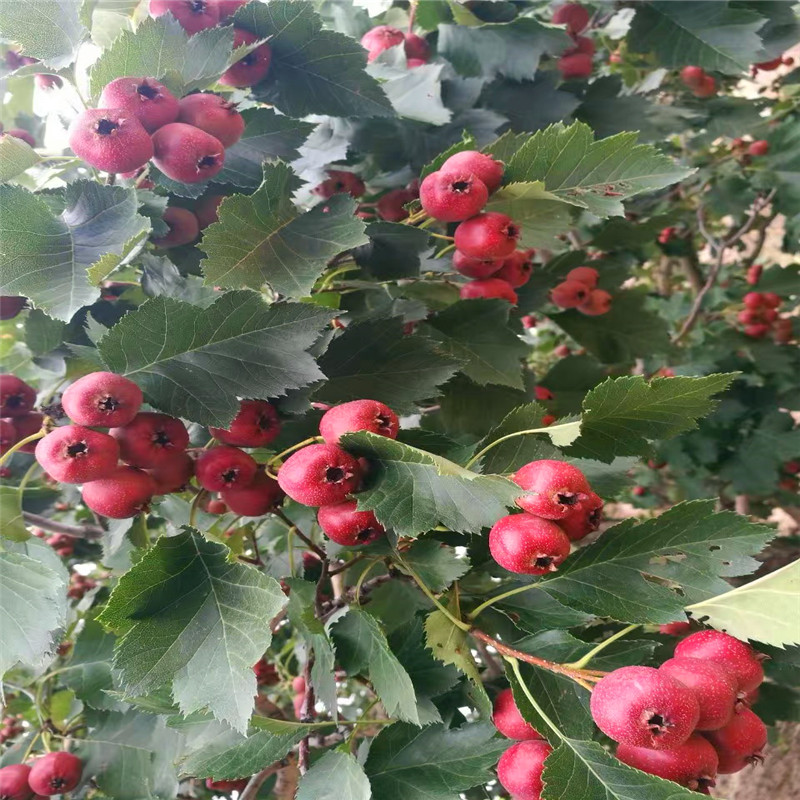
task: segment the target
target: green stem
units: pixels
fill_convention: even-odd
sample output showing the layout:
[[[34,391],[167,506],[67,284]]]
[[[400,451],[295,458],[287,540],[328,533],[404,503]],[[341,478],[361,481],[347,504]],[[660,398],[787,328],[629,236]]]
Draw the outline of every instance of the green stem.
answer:
[[[450,244],[437,253],[435,257],[440,258],[448,254],[456,249],[454,244]]]
[[[433,217],[429,217],[424,220],[421,224],[417,226],[420,229],[425,229],[436,222],[436,221]]]
[[[639,624],[631,624],[613,635],[599,644],[578,660],[565,665],[566,666],[575,669],[583,669],[594,657],[608,646],[639,627]]]
[[[507,598],[527,591],[533,589],[539,588],[538,584],[532,584],[512,589],[489,599],[478,606],[468,615],[470,619],[474,620],[482,612],[496,603],[501,601]]]
[[[32,476],[37,470],[40,466],[38,462],[34,461],[21,480],[18,488],[18,492],[21,498],[24,494],[25,489]]]
[[[195,523],[198,508],[201,501],[209,492],[203,489],[198,491],[192,500],[189,517],[189,525],[196,528]]]
[[[46,432],[45,430],[40,430],[40,431],[27,437],[26,437],[19,441],[8,450],[0,458],[0,466],[6,463],[13,455],[16,452],[22,447],[31,442],[37,441],[45,436]]]
[[[473,465],[484,455],[492,449],[503,442],[519,436],[540,433],[547,433],[549,434],[558,429],[576,425],[574,421],[572,422],[564,423],[536,429],[531,429],[514,432],[501,437],[492,442],[471,458],[465,465],[467,469]]]
[[[266,462],[268,466],[280,460],[285,456],[310,444],[322,442],[323,438],[320,436],[313,436],[295,444],[274,456]]]
[[[371,562],[361,573],[355,587],[354,600],[356,605],[360,605],[360,595],[363,583],[369,573],[380,561],[375,560]]]
[[[430,232],[429,231],[428,235],[434,238],[445,240],[452,243],[454,241],[454,237],[448,236],[441,234]]]
[[[462,621],[453,615],[435,596],[432,592],[412,568],[400,557],[396,556],[397,560],[403,568],[418,585],[425,595],[433,602],[437,609],[441,612],[457,627],[466,632],[470,631],[471,625]]]
[[[519,661],[515,658],[504,656],[504,658],[510,665],[515,676],[519,683],[521,689],[536,712],[558,737],[563,740],[564,736],[555,724],[547,715],[531,694],[522,677],[519,666]]]

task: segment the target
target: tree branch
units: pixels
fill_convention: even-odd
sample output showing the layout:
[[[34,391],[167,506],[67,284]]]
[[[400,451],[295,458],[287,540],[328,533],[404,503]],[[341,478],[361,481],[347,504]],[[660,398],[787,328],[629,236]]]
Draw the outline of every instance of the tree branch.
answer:
[[[269,776],[276,773],[286,765],[286,760],[282,759],[275,762],[254,775],[250,779],[247,785],[240,795],[240,800],[254,800],[263,784]]]
[[[23,511],[23,518],[26,523],[52,533],[65,534],[78,538],[94,540],[102,537],[104,533],[103,527],[92,525],[74,525],[58,522],[37,514],[31,512]]]

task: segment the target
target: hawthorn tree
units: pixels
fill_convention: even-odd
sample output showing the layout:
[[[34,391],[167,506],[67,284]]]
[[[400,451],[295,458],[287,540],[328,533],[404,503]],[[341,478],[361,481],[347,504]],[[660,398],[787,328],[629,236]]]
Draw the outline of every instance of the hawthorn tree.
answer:
[[[798,75],[788,51],[800,40],[800,22],[789,2],[508,2],[304,0],[16,0],[0,9],[5,56],[0,154],[0,515],[0,661],[4,698],[0,791],[3,800],[58,794],[128,800],[238,796],[308,800],[443,800],[508,796],[536,800],[686,800],[761,759],[770,724],[795,717],[798,704],[797,562],[752,577],[777,529],[763,522],[775,508],[796,506],[800,460],[797,323],[800,142]]]

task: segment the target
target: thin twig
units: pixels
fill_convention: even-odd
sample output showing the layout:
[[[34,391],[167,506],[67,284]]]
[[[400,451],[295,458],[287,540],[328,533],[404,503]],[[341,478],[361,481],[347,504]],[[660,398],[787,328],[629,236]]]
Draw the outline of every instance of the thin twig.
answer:
[[[311,682],[311,670],[314,662],[313,653],[307,657],[303,672],[303,676],[305,683],[305,692],[301,712],[301,722],[308,722],[313,719],[314,709],[314,692]],[[301,774],[304,774],[308,768],[310,749],[309,734],[300,741],[298,749],[298,764]]]
[[[239,796],[239,800],[254,800],[263,784],[267,778],[276,773],[285,766],[285,760],[283,759],[275,762],[254,775],[250,779],[245,788]]]
[[[92,539],[97,539],[103,537],[104,531],[101,526],[87,525],[74,525],[58,522],[37,514],[31,512],[23,511],[23,518],[26,523],[52,533],[66,534],[77,538]]]
[[[276,508],[272,513],[280,518],[289,528],[293,529],[294,533],[318,556],[323,560],[327,560],[327,555],[325,551],[314,543],[309,537],[300,530],[284,512]]]

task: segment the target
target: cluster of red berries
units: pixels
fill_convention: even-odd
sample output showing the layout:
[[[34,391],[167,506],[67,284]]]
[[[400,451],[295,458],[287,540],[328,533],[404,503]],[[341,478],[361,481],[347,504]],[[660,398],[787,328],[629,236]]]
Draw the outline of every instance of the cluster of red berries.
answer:
[[[22,723],[22,715],[15,716],[7,716],[2,719],[2,724],[0,727],[0,744],[15,738],[24,731],[24,727]],[[0,796],[4,796],[2,792],[2,788],[0,788]]]
[[[87,592],[91,591],[97,587],[97,582],[93,579],[76,572],[71,573],[67,593],[68,598],[76,600],[81,600]]]
[[[717,774],[730,774],[762,759],[761,752],[767,740],[766,726],[747,705],[764,678],[760,655],[748,644],[725,633],[713,630],[702,630],[687,637],[676,646],[674,656],[657,668],[634,666],[620,668],[601,678],[592,691],[590,706],[595,723],[605,734],[618,743],[616,756],[624,763],[705,794],[714,783]]]
[[[44,796],[60,795],[71,791],[77,787],[81,779],[83,768],[82,760],[70,753],[62,751],[48,753],[36,759],[32,764],[13,764],[0,768],[0,796],[5,800],[31,800],[35,795]]]
[[[418,179],[414,179],[404,187],[390,190],[380,197],[375,206],[376,213],[382,220],[393,222],[399,222],[409,217],[409,211],[404,207],[418,198],[420,183]]]
[[[673,238],[676,234],[677,228],[673,226],[670,226],[665,228],[660,231],[657,237],[657,242],[662,245],[668,244]]]
[[[73,555],[76,538],[68,534],[59,533],[48,536],[40,529],[32,529],[33,536],[44,539],[49,546],[52,547],[56,554],[63,558],[68,558]]]
[[[574,44],[563,53],[556,64],[564,79],[588,77],[592,72],[592,60],[596,50],[594,42],[591,38],[580,35],[588,26],[590,22],[590,15],[588,10],[580,4],[574,3],[568,3],[557,8],[553,13],[552,22],[558,25],[564,25]]]
[[[780,297],[772,292],[749,292],[743,296],[744,309],[737,314],[737,319],[744,326],[744,334],[753,338],[763,338],[775,329],[780,320],[778,310],[782,302]],[[789,324],[789,330],[791,333],[791,320],[787,320]]]
[[[372,63],[383,51],[396,46],[403,45],[408,67],[413,68],[427,63],[430,55],[430,47],[426,39],[411,32],[405,32],[395,27],[388,25],[381,25],[373,28],[365,33],[360,40],[362,45],[368,52],[367,60]]]
[[[328,178],[313,189],[313,193],[324,199],[328,199],[338,193],[346,193],[354,198],[358,198],[364,195],[366,191],[366,186],[359,176],[352,172],[344,170],[332,170],[327,171]]]
[[[743,138],[737,137],[732,140],[731,145],[731,151],[736,154],[740,154],[743,163],[749,162],[750,158],[764,156],[768,154],[770,147],[767,140],[762,139],[749,142]]]
[[[599,527],[603,505],[601,498],[593,492],[585,475],[576,467],[566,462],[551,460],[539,460],[527,464],[509,477],[525,491],[515,502],[524,512],[505,516],[496,522],[489,533],[489,546],[492,557],[498,564],[511,572],[532,575],[542,575],[557,569],[570,553],[571,541],[580,540]]]
[[[717,86],[715,78],[707,73],[702,67],[696,66],[687,66],[682,69],[680,73],[681,80],[692,92],[697,98],[706,98],[715,95],[717,90]]]
[[[253,665],[252,669],[256,677],[258,687],[265,686],[272,686],[277,684],[280,680],[279,674],[274,664],[268,661],[263,657]]]
[[[5,61],[7,66],[10,71],[14,71],[28,65],[39,63],[39,59],[27,56],[23,56],[15,50],[9,49],[5,55]],[[41,89],[48,90],[55,88],[59,88],[63,85],[63,81],[58,75],[38,73],[33,76],[35,84]],[[21,138],[28,142],[31,146],[35,146],[33,140],[27,132],[20,129],[13,129],[8,131],[8,135],[16,135],[15,131],[25,134],[25,136],[17,136],[17,138]]]
[[[598,316],[607,313],[611,307],[612,297],[607,291],[596,288],[599,276],[598,270],[584,266],[575,268],[568,273],[565,280],[551,290],[551,301],[560,308],[575,308],[583,314],[591,316]]]
[[[29,385],[13,374],[0,374],[0,456],[19,442],[38,432],[41,428],[44,419],[43,415],[33,410],[36,400],[36,391]],[[30,443],[19,448],[23,452],[32,453],[36,443]]]
[[[363,399],[340,404],[327,410],[320,421],[319,429],[324,443],[308,445],[289,456],[278,471],[278,482],[282,490],[293,500],[307,506],[318,507],[317,520],[324,533],[333,541],[343,546],[353,546],[369,544],[384,534],[385,530],[371,511],[359,511],[355,500],[347,499],[349,495],[358,491],[367,463],[354,457],[338,446],[339,438],[346,433],[365,431],[395,439],[399,429],[399,418],[389,407],[378,401]]]

